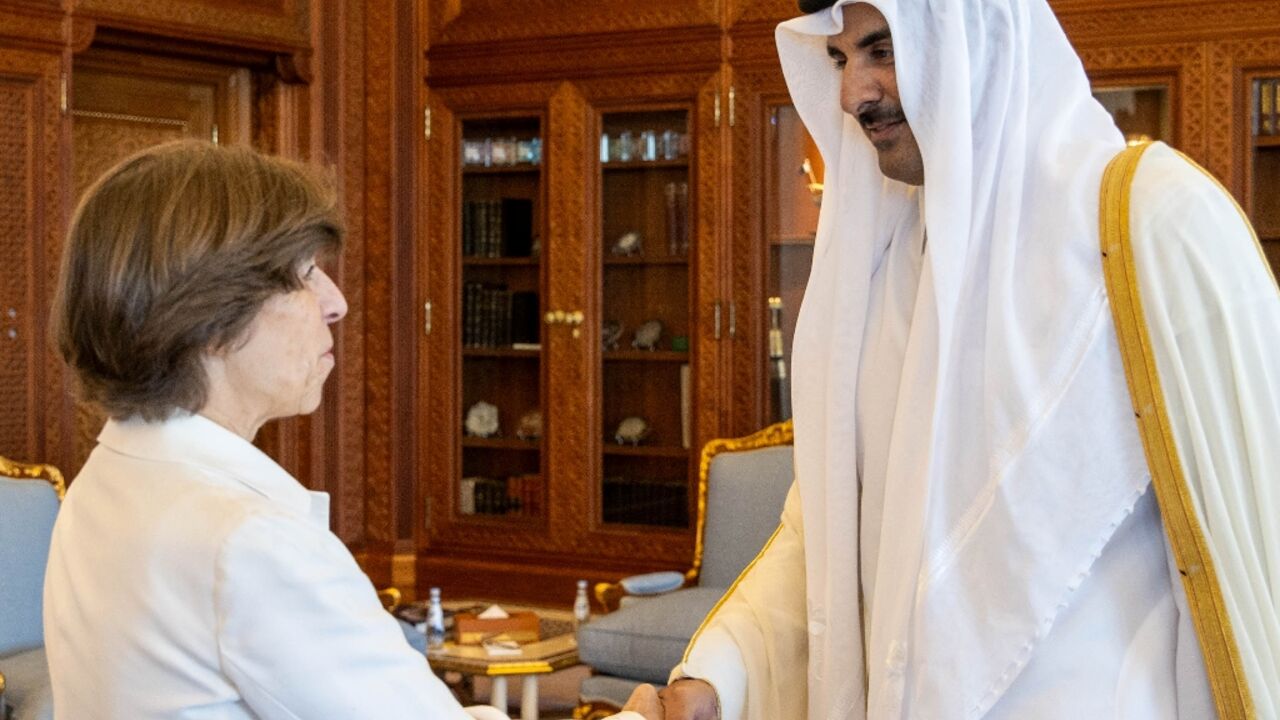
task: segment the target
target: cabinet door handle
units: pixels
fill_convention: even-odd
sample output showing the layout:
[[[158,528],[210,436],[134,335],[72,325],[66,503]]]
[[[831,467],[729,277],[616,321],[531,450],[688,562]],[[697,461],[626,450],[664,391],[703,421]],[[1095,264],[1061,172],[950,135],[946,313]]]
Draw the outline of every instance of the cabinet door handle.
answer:
[[[431,335],[433,327],[433,306],[431,301],[427,300],[424,304],[424,333],[427,337]]]
[[[732,84],[729,89],[729,127],[735,127],[736,107],[736,88]]]
[[[733,301],[729,301],[729,326],[728,333],[730,338],[732,339],[736,337],[736,305]]]
[[[713,329],[714,339],[719,340],[721,339],[721,319],[722,311],[721,302],[717,301],[714,305],[713,314]]]
[[[714,124],[719,129],[721,121],[721,100],[719,90],[718,88],[714,100]]]

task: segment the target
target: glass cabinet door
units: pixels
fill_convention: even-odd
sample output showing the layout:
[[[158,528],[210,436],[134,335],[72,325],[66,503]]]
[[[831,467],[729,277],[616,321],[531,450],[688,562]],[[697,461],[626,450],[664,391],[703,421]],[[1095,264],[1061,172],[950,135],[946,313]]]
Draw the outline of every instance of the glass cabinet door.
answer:
[[[539,305],[542,294],[541,231],[543,219],[542,129],[539,117],[471,118],[462,121],[460,237],[461,274],[460,293],[461,394],[464,412],[457,494],[458,515],[526,521],[543,517],[547,508],[542,461],[542,361]]]
[[[1273,269],[1280,268],[1280,71],[1269,75],[1252,79],[1251,146],[1248,156],[1248,181],[1247,198],[1253,224]]]
[[[601,423],[599,431],[602,440],[601,519],[604,523],[685,528],[689,526],[691,449],[691,385],[690,246],[693,224],[691,215],[690,110],[686,107],[668,109],[602,113],[600,120],[601,262]]]
[[[774,105],[769,112],[769,131],[766,162],[768,169],[765,180],[766,204],[765,220],[768,249],[766,287],[769,318],[765,357],[759,360],[768,367],[768,387],[765,395],[768,399],[767,421],[777,422],[791,417],[790,392],[791,349],[797,315],[810,272],[821,201],[824,170],[823,159],[792,105]]]
[[[1109,86],[1105,84],[1094,84],[1094,95],[1113,117],[1117,125],[1130,144],[1154,141],[1173,142],[1170,91],[1168,86],[1159,84]]]

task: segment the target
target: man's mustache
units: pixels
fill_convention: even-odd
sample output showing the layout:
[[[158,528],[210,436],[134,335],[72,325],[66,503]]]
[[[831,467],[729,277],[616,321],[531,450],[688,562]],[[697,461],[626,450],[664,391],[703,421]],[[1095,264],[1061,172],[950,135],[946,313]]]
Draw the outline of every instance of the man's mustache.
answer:
[[[879,104],[858,113],[857,118],[860,124],[865,128],[872,126],[882,126],[899,122],[905,122],[906,118],[900,106],[879,105]]]

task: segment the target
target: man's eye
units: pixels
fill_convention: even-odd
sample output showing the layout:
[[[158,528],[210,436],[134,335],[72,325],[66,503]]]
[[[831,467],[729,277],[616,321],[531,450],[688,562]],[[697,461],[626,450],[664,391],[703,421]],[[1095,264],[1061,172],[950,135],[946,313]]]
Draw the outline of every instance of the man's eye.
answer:
[[[870,54],[872,58],[879,61],[886,60],[893,60],[893,52],[892,48],[874,48]]]
[[[840,70],[844,69],[846,65],[846,60],[843,58],[836,58],[832,57],[831,60],[833,65],[835,69]]]

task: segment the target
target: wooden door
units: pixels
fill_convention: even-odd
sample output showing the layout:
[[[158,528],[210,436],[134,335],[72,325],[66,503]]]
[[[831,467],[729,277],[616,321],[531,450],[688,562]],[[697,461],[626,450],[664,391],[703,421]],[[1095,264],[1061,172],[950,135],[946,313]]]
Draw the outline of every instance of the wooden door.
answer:
[[[73,77],[72,123],[73,185],[76,200],[106,170],[136,151],[171,140],[196,137],[218,143],[246,142],[249,138],[251,82],[247,69],[115,51],[91,50],[75,59]],[[67,471],[68,477],[73,476],[93,447],[104,420],[99,411],[83,403],[76,403]]]

